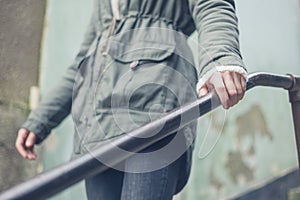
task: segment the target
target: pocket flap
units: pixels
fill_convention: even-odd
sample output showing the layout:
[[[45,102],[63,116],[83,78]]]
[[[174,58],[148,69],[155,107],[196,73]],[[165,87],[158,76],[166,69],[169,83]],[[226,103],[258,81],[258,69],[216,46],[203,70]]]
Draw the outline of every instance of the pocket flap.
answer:
[[[155,29],[141,29],[119,34],[114,36],[110,40],[110,45],[108,53],[112,58],[121,62],[128,63],[133,61],[142,60],[146,60],[161,61],[165,59],[174,53],[175,49],[175,41],[171,31],[167,30]]]

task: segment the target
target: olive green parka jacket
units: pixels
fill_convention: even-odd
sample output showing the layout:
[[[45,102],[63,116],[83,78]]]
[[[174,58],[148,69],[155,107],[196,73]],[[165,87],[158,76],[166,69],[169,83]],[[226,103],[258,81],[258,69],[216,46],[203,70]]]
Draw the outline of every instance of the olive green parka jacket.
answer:
[[[94,12],[80,50],[74,62],[67,70],[62,79],[47,96],[43,98],[38,108],[32,111],[28,119],[22,127],[34,132],[38,138],[37,144],[44,140],[53,128],[60,124],[65,117],[72,113],[75,124],[75,133],[74,152],[78,154],[84,153],[86,149],[94,148],[100,142],[118,136],[142,125],[187,102],[197,98],[195,87],[199,76],[217,66],[231,65],[244,67],[239,49],[237,18],[235,12],[235,5],[233,0],[95,0]],[[186,40],[196,29],[198,33],[198,62],[194,63],[192,53],[187,44]],[[197,64],[199,72],[194,69]],[[195,128],[191,127],[193,133]]]

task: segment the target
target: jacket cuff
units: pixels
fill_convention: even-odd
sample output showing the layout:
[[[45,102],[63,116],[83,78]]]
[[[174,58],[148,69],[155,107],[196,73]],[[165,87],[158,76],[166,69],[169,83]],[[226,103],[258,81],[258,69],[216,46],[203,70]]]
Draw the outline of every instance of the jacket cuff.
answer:
[[[226,66],[217,66],[212,69],[211,69],[204,73],[198,82],[196,87],[197,91],[198,92],[202,86],[206,83],[211,76],[216,72],[231,71],[236,72],[240,74],[247,80],[247,72],[244,67],[233,65],[230,65]]]
[[[44,125],[37,121],[29,119],[20,127],[23,128],[24,128],[32,132],[37,136],[37,140],[36,140],[35,144],[39,144],[48,136],[50,132]]]

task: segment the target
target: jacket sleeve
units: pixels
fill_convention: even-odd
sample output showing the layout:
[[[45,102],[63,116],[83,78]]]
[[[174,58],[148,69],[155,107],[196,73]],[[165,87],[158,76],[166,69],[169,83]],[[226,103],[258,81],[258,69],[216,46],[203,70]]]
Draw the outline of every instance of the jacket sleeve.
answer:
[[[239,37],[238,22],[237,17],[235,11],[235,5],[234,0],[190,0],[191,10],[195,23],[198,32],[199,52],[199,64],[200,78],[209,71],[213,69],[218,66],[237,66],[245,68],[239,48]]]
[[[66,72],[58,84],[44,97],[43,97],[41,102],[37,108],[31,112],[26,122],[21,126],[24,128],[35,133],[37,136],[37,144],[41,142],[48,136],[52,129],[59,125],[66,117],[70,113],[72,104],[72,92],[76,74],[78,69],[78,66],[87,53],[92,42],[97,36],[97,32],[99,32],[99,25],[97,22],[97,14],[98,13],[94,12],[86,33],[82,44],[80,50],[71,66],[68,67]]]

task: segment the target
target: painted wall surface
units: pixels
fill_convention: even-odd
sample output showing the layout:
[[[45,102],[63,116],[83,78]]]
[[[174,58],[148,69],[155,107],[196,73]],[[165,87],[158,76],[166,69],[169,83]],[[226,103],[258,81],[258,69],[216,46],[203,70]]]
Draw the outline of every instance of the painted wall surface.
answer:
[[[47,0],[47,7],[42,54],[40,80],[41,89],[43,94],[47,93],[57,82],[65,71],[68,66],[72,63],[80,47],[83,37],[85,31],[90,18],[93,2],[84,0]],[[59,165],[61,163],[69,161],[72,149],[73,135],[73,126],[71,117],[69,117],[49,136],[44,143],[44,152],[43,156],[44,160],[44,169],[45,171]],[[82,183],[52,198],[57,200],[76,199],[86,199]]]
[[[256,88],[246,94],[245,99],[236,107],[226,112],[220,109],[199,120],[199,127],[191,177],[187,187],[177,198],[195,200],[202,199],[222,199],[236,193],[242,192],[246,189],[278,175],[289,169],[296,167],[296,150],[290,109],[287,94],[284,90],[265,88]],[[260,71],[265,71],[284,74],[290,72],[300,75],[300,6],[298,0],[237,0],[236,4],[240,25],[242,53],[249,72]],[[43,93],[47,92],[71,62],[77,52],[92,9],[92,2],[81,0],[48,0],[46,26],[42,59],[41,84]],[[72,149],[72,126],[71,121],[67,119],[47,140],[45,144],[45,156],[44,165],[46,170],[68,160]],[[80,185],[57,196],[52,199],[84,199],[83,187]],[[192,39],[195,40],[195,34]]]
[[[234,194],[242,192],[250,187],[257,186],[274,177],[278,176],[288,170],[297,166],[295,142],[290,108],[287,92],[280,89],[262,88],[256,88],[246,94],[244,100],[237,106],[225,113],[220,109],[207,117],[199,120],[199,129],[192,173],[187,187],[181,195],[181,199],[223,199]],[[264,71],[282,74],[291,73],[300,74],[300,4],[298,0],[288,0],[284,1],[278,0],[237,0],[236,4],[240,27],[242,53],[249,72]],[[220,128],[222,132],[219,138]]]

